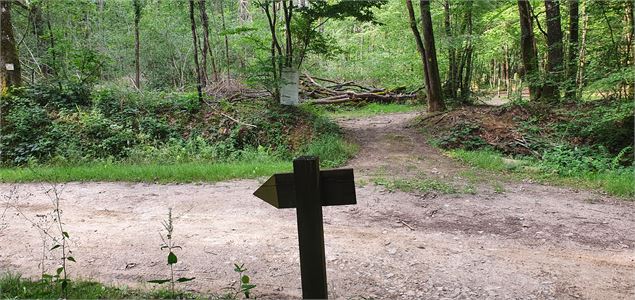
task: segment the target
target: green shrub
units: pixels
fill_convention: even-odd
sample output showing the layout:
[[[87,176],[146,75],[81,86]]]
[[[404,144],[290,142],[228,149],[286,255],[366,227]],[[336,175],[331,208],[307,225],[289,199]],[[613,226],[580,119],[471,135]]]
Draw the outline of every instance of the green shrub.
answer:
[[[20,165],[34,159],[39,160],[44,159],[51,154],[55,146],[55,141],[49,133],[49,129],[52,123],[46,110],[30,100],[16,96],[11,97],[7,97],[9,103],[6,106],[9,110],[3,118],[5,125],[1,127],[0,146],[2,155],[0,162]]]
[[[323,135],[309,143],[300,153],[304,155],[320,156],[320,162],[323,167],[330,168],[341,165],[347,161],[357,150],[355,146],[344,141],[340,136],[333,134],[326,134],[328,135]]]

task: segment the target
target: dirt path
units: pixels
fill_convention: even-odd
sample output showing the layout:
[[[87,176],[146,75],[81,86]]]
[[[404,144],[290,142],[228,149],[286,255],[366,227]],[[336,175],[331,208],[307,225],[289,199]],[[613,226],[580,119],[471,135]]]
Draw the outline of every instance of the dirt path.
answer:
[[[357,189],[358,206],[324,208],[326,251],[330,294],[333,298],[442,299],[635,299],[635,202],[625,202],[593,193],[527,183],[514,183],[485,173],[474,186],[474,194],[409,193],[391,192],[369,183],[378,176],[391,179],[428,177],[459,185],[468,184],[469,171],[425,144],[422,137],[407,124],[416,114],[407,113],[339,121],[348,136],[360,143],[360,154],[350,162],[360,183]],[[197,277],[186,288],[201,291],[219,291],[235,280],[232,263],[244,263],[257,286],[256,295],[262,298],[298,298],[300,290],[295,214],[293,210],[278,210],[250,195],[261,183],[253,179],[212,184],[165,185],[116,183],[69,183],[63,193],[64,219],[73,240],[73,251],[78,263],[68,267],[73,277],[90,278],[109,283],[148,286],[145,281],[166,275],[167,271],[158,233],[168,207],[174,207],[176,240],[184,248],[179,251],[178,275]],[[0,234],[0,269],[37,277],[41,245],[37,231],[10,209],[4,219],[8,225]],[[19,184],[20,194],[33,193],[18,202],[21,211],[35,219],[51,209],[41,184]],[[492,187],[498,181],[505,185],[505,191],[497,194]],[[7,194],[11,185],[0,185],[0,193]],[[48,260],[49,271],[55,262]]]

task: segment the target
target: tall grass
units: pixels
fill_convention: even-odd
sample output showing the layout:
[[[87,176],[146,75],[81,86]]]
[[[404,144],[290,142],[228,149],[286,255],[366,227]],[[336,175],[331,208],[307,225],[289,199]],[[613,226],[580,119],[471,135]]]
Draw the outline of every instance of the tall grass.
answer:
[[[500,154],[492,151],[484,150],[471,151],[459,149],[448,152],[449,156],[476,168],[493,171],[508,171],[511,175],[515,175],[527,177],[537,180],[558,184],[563,184],[578,187],[601,190],[609,194],[634,200],[635,194],[635,171],[634,167],[619,169],[596,171],[577,171],[564,174],[556,172],[549,172],[541,162],[536,160],[523,159],[507,160]]]

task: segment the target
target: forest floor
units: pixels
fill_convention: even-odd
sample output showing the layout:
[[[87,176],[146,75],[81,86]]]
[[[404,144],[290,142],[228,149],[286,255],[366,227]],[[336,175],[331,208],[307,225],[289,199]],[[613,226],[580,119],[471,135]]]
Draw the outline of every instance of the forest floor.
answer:
[[[423,135],[410,125],[417,112],[337,119],[347,137],[360,145],[360,151],[347,167],[355,168],[358,205],[324,208],[326,254],[329,291],[332,298],[431,299],[447,298],[456,299],[634,299],[635,288],[635,202],[621,200],[597,193],[520,181],[498,174],[469,168],[447,157],[439,150],[427,144]],[[159,230],[170,206],[174,208],[175,241],[184,248],[176,250],[179,260],[176,266],[177,276],[197,278],[181,287],[189,290],[220,292],[238,277],[233,272],[233,263],[244,263],[256,287],[253,294],[262,299],[298,298],[301,294],[295,211],[278,210],[251,195],[263,180],[228,181],[211,184],[67,183],[63,188],[62,202],[64,222],[71,237],[73,254],[78,263],[68,266],[72,278],[91,279],[110,284],[148,287],[147,280],[167,277],[166,252],[160,250]],[[0,231],[0,270],[36,277],[42,251],[41,239],[35,228],[12,210],[4,216],[7,227]],[[51,210],[49,201],[44,195],[45,184],[0,184],[0,194],[6,194],[16,185],[22,196],[15,204],[25,215],[35,220]],[[397,180],[408,180],[422,185],[451,186],[451,191],[405,192],[384,186]],[[49,258],[46,262],[51,273],[55,263]]]

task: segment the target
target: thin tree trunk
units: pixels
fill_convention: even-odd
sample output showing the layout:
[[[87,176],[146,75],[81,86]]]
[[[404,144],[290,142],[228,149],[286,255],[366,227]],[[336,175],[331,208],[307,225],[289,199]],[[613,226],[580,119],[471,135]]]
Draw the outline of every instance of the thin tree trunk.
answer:
[[[225,53],[226,62],[227,74],[227,81],[229,82],[231,78],[230,77],[230,65],[228,35],[226,35],[228,34],[224,35]],[[224,9],[224,0],[219,0],[220,14],[221,12],[222,30],[226,32],[226,27]],[[274,5],[275,7],[275,2]]]
[[[16,87],[20,86],[22,82],[21,77],[21,68],[12,26],[11,15],[11,5],[12,1],[0,1],[0,95],[4,94],[5,90],[11,87]]]
[[[141,7],[140,0],[133,0],[134,12],[134,23],[135,45],[135,78],[134,83],[136,88],[140,90],[140,44],[139,25],[141,17]]]
[[[583,19],[582,26],[582,32],[580,48],[577,77],[576,78],[577,93],[576,98],[580,98],[583,87],[584,81],[584,74],[586,63],[585,61],[586,57],[586,46],[588,27],[587,1],[583,0],[581,9],[582,19]]]
[[[205,0],[199,0],[199,6],[201,22],[202,22],[204,43],[202,51],[203,79],[202,85],[206,88],[209,78],[207,74],[207,56],[209,52],[211,61],[213,76],[213,80],[217,82],[218,78],[215,60],[212,49],[211,50],[209,39],[209,27],[208,16],[207,14]]]
[[[37,42],[36,45],[36,54],[40,60],[39,65],[41,72],[44,77],[47,77],[53,73],[46,59],[46,54],[48,47],[46,43],[45,34],[45,27],[41,8],[37,5],[32,3],[30,6],[31,10],[30,14],[31,16],[31,21],[33,28],[33,34]]]
[[[465,3],[467,4],[466,11],[465,20],[467,27],[467,37],[468,35],[467,45],[465,50],[466,54],[465,69],[465,74],[461,83],[461,97],[463,102],[469,102],[469,98],[471,93],[471,85],[472,61],[473,49],[471,37],[473,32],[472,15],[472,11],[473,1],[469,0]]]
[[[559,85],[562,81],[563,63],[563,42],[559,1],[557,0],[545,0],[546,15],[547,21],[547,44],[548,48],[547,65],[546,71],[547,75],[546,81],[543,92],[544,99],[551,102],[558,102],[560,98]]]
[[[520,44],[524,70],[523,75],[524,80],[528,82],[531,100],[536,100],[541,98],[541,86],[539,78],[539,71],[536,46],[535,43],[535,37],[533,31],[533,23],[530,3],[525,0],[518,0],[518,5],[520,20],[521,35]]]
[[[406,5],[408,12],[409,20],[409,24],[415,38],[416,45],[422,61],[422,67],[426,90],[428,89],[429,85],[429,75],[427,71],[427,67],[426,52],[424,47],[422,38],[418,28],[414,12],[414,9],[412,4],[412,0],[406,0]]]
[[[191,29],[193,41],[193,49],[194,61],[196,70],[197,78],[197,90],[198,94],[199,102],[203,103],[202,91],[201,76],[201,72],[199,63],[198,52],[199,47],[198,46],[198,39],[196,31],[196,25],[194,15],[194,0],[189,0],[189,14],[191,25]]]
[[[265,12],[267,18],[272,40],[270,50],[270,55],[272,68],[273,86],[272,97],[274,101],[279,102],[280,98],[280,93],[278,81],[279,77],[277,56],[282,56],[282,51],[279,43],[277,38],[276,27],[277,20],[275,2],[264,1],[261,5],[262,8]],[[271,11],[268,9],[271,7]]]
[[[286,0],[282,0],[282,5],[285,24],[285,66],[290,67],[293,65],[293,52],[292,35],[291,28],[292,8],[293,6],[290,0],[288,6]]]
[[[429,75],[430,83],[428,90],[428,112],[439,112],[445,110],[445,106],[442,94],[441,93],[441,83],[436,54],[436,50],[433,31],[433,27],[430,10],[430,0],[420,0],[420,8],[421,12],[424,47],[426,50],[427,70]]]
[[[504,59],[503,72],[505,80],[506,95],[509,100],[511,96],[510,75],[510,64],[509,62],[510,58],[509,51],[507,46],[504,46]]]
[[[447,85],[449,93],[447,94],[453,99],[457,97],[457,71],[456,52],[453,45],[453,38],[452,33],[451,22],[450,5],[449,0],[445,0],[444,5],[444,26],[446,37],[448,41],[448,74]]]
[[[565,97],[569,100],[576,100],[576,86],[577,62],[579,53],[578,49],[579,37],[579,16],[578,12],[579,6],[579,0],[568,0],[569,16],[569,39],[568,50],[567,73],[567,79]]]

